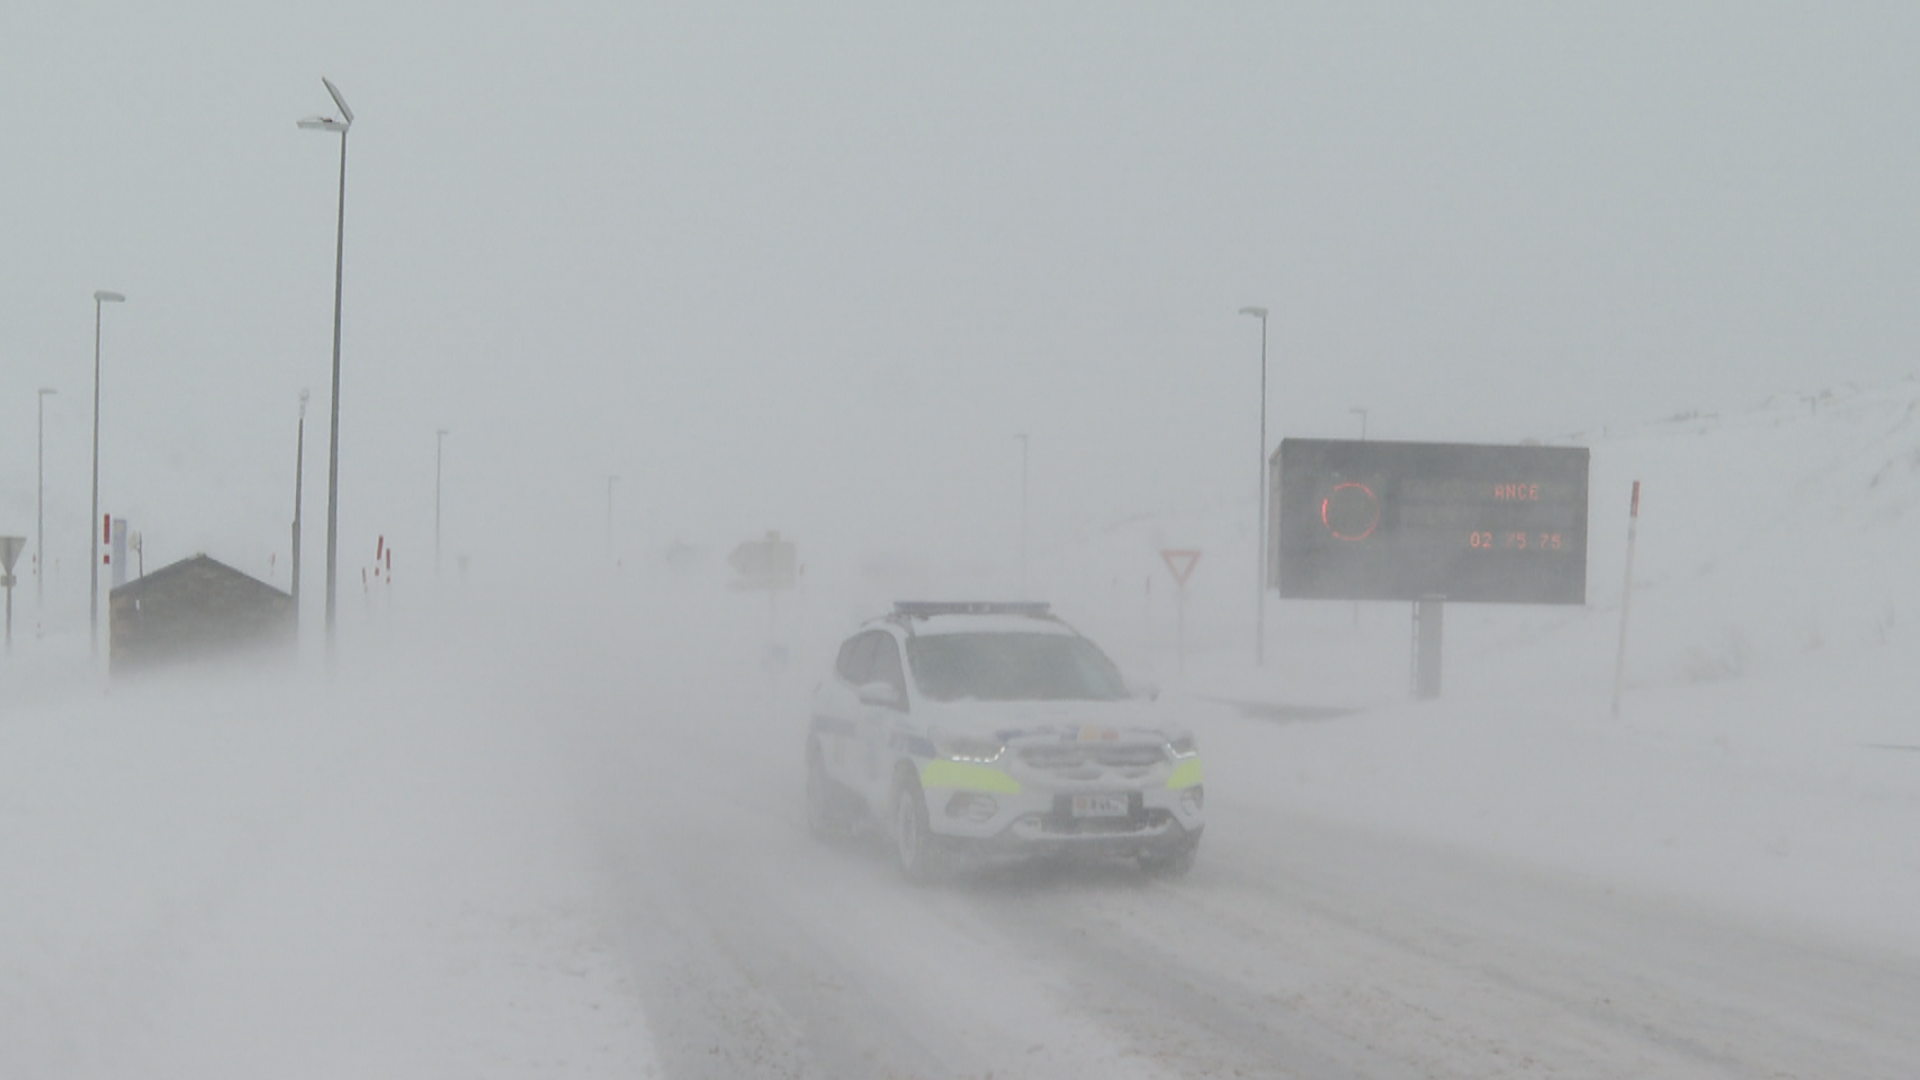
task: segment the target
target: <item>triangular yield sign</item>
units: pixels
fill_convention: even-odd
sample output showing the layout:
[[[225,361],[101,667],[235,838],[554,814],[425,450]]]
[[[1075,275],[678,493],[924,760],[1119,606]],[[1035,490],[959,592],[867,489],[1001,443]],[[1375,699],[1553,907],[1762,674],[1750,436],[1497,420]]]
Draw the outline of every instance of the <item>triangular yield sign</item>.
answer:
[[[1163,559],[1179,586],[1185,585],[1202,553],[1199,549],[1166,549],[1161,552]]]

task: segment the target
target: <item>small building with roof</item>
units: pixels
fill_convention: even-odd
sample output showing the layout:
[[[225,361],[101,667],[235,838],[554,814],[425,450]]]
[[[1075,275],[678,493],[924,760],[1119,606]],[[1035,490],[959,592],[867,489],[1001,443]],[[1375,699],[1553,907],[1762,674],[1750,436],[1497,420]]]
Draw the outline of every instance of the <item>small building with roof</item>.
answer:
[[[297,630],[292,595],[200,553],[112,589],[110,596],[110,669],[114,673],[182,662],[254,657],[267,664],[291,658]]]

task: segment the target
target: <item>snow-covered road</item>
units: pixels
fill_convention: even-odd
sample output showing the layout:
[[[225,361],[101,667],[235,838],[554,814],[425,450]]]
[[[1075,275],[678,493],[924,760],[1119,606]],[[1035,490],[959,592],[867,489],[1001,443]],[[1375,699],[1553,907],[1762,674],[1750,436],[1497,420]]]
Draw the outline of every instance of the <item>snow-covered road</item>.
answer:
[[[181,680],[115,687],[43,685],[4,730],[8,916],[0,926],[0,1075],[27,1077],[421,1076],[900,1077],[1908,1077],[1920,1061],[1920,958],[1874,930],[1771,917],[1770,910],[1584,863],[1578,836],[1547,860],[1489,824],[1482,844],[1440,814],[1423,824],[1387,800],[1370,815],[1324,792],[1332,769],[1371,807],[1398,775],[1366,729],[1395,721],[1365,714],[1295,724],[1177,693],[1208,749],[1211,824],[1198,869],[1184,882],[1149,881],[1128,864],[1010,867],[928,890],[902,883],[877,843],[818,844],[802,825],[801,683],[763,679],[736,635],[680,626],[638,634],[586,627],[375,663],[294,688]],[[1540,797],[1487,771],[1472,813]],[[1428,712],[1418,724],[1474,751],[1469,724]],[[1596,752],[1594,765],[1644,789],[1648,773]]]
[[[1273,755],[1286,752],[1272,722],[1189,698],[1168,703],[1196,715],[1210,750],[1211,826],[1198,869],[1183,883],[1148,881],[1127,864],[1005,868],[931,890],[904,885],[877,843],[824,846],[809,839],[802,820],[799,703],[748,679],[696,678],[665,694],[578,693],[569,704],[581,818],[594,830],[620,950],[648,1018],[661,1068],[676,1077],[1753,1077],[1898,1077],[1920,1064],[1920,959],[1522,858],[1342,820],[1272,796]],[[708,671],[700,657],[645,664],[654,671]]]

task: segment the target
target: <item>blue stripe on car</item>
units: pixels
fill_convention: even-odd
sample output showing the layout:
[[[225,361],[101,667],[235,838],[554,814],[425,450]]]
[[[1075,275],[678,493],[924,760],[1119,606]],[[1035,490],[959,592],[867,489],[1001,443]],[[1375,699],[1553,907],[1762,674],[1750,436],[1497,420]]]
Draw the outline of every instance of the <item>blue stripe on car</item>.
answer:
[[[811,729],[816,733],[854,736],[857,732],[856,725],[851,721],[842,718],[816,713],[811,718]]]

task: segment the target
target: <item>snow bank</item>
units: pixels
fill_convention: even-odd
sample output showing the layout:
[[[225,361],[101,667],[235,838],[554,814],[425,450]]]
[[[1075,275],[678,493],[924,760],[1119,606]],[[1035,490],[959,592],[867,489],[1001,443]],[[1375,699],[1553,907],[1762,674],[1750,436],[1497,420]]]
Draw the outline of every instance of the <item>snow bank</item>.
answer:
[[[215,678],[200,672],[102,686],[91,678],[33,692],[33,708],[11,708],[0,730],[0,888],[9,900],[0,929],[0,1075],[23,1077],[271,1075],[643,1075],[652,1068],[648,1038],[610,943],[605,912],[565,794],[554,789],[534,718],[487,697],[482,680],[416,671],[340,681]]]

